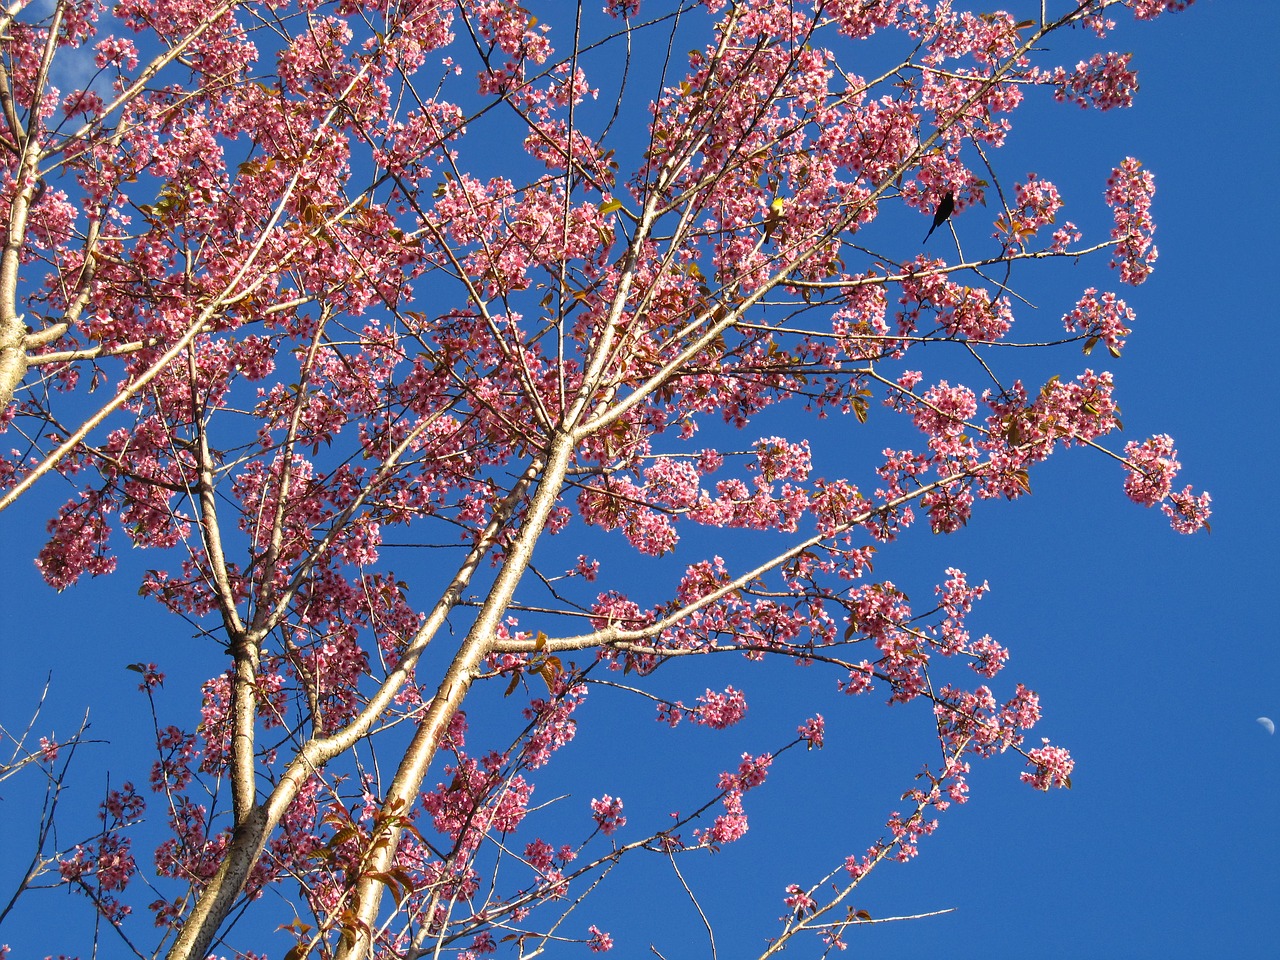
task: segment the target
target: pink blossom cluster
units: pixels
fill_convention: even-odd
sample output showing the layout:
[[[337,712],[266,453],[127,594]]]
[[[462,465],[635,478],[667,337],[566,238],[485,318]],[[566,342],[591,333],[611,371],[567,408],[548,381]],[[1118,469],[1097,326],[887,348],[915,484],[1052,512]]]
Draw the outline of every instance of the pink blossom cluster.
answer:
[[[601,930],[594,924],[589,927],[590,938],[588,942],[589,949],[593,952],[606,952],[612,949],[614,942],[612,936],[608,933]],[[637,7],[639,0],[635,0]]]
[[[879,29],[883,29],[894,24],[906,13],[917,13],[920,6],[918,0],[887,0],[874,4],[867,4],[857,0],[833,0],[825,8],[828,15],[836,19],[840,33],[853,39],[862,39],[870,36]]]
[[[687,708],[682,701],[664,701],[658,704],[658,719],[671,727],[677,726],[682,719],[717,730],[725,729],[739,722],[746,713],[747,705],[743,692],[729,685],[722,694],[709,689],[697,698],[699,706]]]
[[[1123,282],[1135,285],[1142,283],[1152,272],[1159,252],[1152,241],[1154,225],[1151,215],[1151,205],[1155,187],[1153,174],[1142,169],[1139,161],[1128,156],[1119,168],[1113,169],[1107,183],[1106,200],[1113,210],[1114,224],[1110,237],[1116,241],[1111,266],[1120,266],[1120,275]]]
[[[1086,353],[1099,339],[1105,344],[1114,356],[1118,356],[1131,329],[1126,325],[1132,322],[1135,315],[1125,302],[1109,292],[1102,294],[1100,300],[1096,288],[1089,287],[1084,293],[1073,310],[1062,318],[1067,331],[1081,333],[1088,337],[1086,344]]]
[[[959,59],[969,54],[978,64],[993,65],[1014,54],[1022,40],[1016,20],[1011,14],[1003,12],[976,15],[968,11],[953,10],[949,5],[939,5],[928,16],[936,33],[929,46],[932,59],[940,63],[944,58]]]
[[[913,266],[921,272],[904,280],[899,301],[903,309],[897,314],[899,331],[904,335],[916,333],[925,317],[932,314],[949,336],[981,341],[997,341],[1012,327],[1013,317],[1008,297],[991,296],[987,290],[954,282],[942,274],[929,270],[930,262],[920,257]]]
[[[533,786],[520,775],[504,775],[505,758],[496,753],[489,753],[481,762],[460,754],[458,763],[444,767],[444,773],[453,777],[449,784],[441,783],[422,796],[423,807],[432,817],[436,829],[467,850],[474,850],[490,828],[506,833],[513,832],[525,816]]]
[[[1035,771],[1021,774],[1022,781],[1030,784],[1039,790],[1046,791],[1055,786],[1070,786],[1070,775],[1074,768],[1074,762],[1067,751],[1060,747],[1051,746],[1046,738],[1042,746],[1028,751],[1027,755],[1029,762],[1035,766]]]
[[[881,453],[883,461],[876,471],[886,485],[875,491],[876,499],[883,501],[905,498],[916,483],[915,479],[927,473],[931,464],[928,456],[908,450],[897,450],[886,448]],[[879,533],[881,525],[887,523],[889,517],[878,513],[868,523],[873,533]],[[905,411],[910,409],[909,402],[896,395],[886,401]],[[905,508],[898,516],[905,524],[909,525],[909,508]],[[891,534],[877,537],[886,540],[892,539]],[[900,383],[904,385],[908,382],[905,375]]]
[[[1006,665],[1009,658],[1009,652],[1007,648],[993,640],[989,635],[985,635],[975,640],[969,642],[968,649],[974,660],[970,665],[973,670],[980,675],[987,678],[993,677]]]
[[[95,46],[95,66],[101,69],[111,65],[120,66],[129,71],[136,69],[138,62],[138,51],[133,41],[127,38],[111,36],[98,42]]]
[[[890,329],[886,320],[887,298],[885,290],[881,285],[869,282],[856,282],[862,280],[870,281],[871,277],[852,277],[854,283],[848,288],[845,304],[832,315],[832,333],[839,341],[844,352],[852,359],[866,360],[895,355],[897,349],[892,340],[884,338]]]
[[[795,917],[801,917],[814,911],[817,906],[816,901],[800,886],[794,883],[787,886],[786,891],[787,895],[783,901]]]
[[[1170,436],[1162,434],[1147,439],[1140,444],[1133,440],[1126,444],[1127,473],[1124,492],[1135,502],[1149,507],[1160,502],[1163,513],[1169,518],[1174,529],[1182,533],[1193,533],[1208,526],[1211,499],[1208,493],[1194,494],[1190,485],[1177,492],[1172,491],[1172,483],[1181,467]]]
[[[745,834],[748,828],[748,820],[743,807],[742,797],[745,792],[763,783],[773,759],[772,755],[766,754],[754,757],[744,752],[736,774],[727,772],[722,773],[719,779],[719,788],[722,792],[721,802],[726,812],[717,816],[711,828],[695,830],[695,835],[701,845],[715,847],[738,840]]]
[[[1134,9],[1135,19],[1151,19],[1163,13],[1168,12],[1184,10],[1195,0],[1125,0],[1126,4]]]
[[[856,695],[870,691],[874,687],[875,674],[873,666],[870,662],[864,660],[850,668],[847,678],[838,682],[838,687],[843,694],[850,695]]]
[[[199,770],[204,773],[221,773],[229,762],[232,731],[231,713],[232,699],[232,681],[229,673],[209,680],[202,685],[201,722],[198,727],[199,738],[192,755],[200,757]],[[273,671],[267,671],[259,680],[261,691],[267,695],[259,698],[257,710],[265,726],[269,727],[281,725],[286,711],[284,685],[280,676]]]
[[[1131,54],[1099,53],[1093,55],[1088,62],[1080,61],[1069,75],[1061,66],[1052,73],[1052,81],[1057,87],[1055,95],[1058,100],[1073,102],[1084,108],[1092,106],[1104,110],[1131,107],[1137,87],[1137,73],[1129,67]]]
[[[917,856],[919,851],[918,847],[920,839],[931,834],[937,829],[938,823],[936,819],[928,820],[918,814],[904,817],[896,811],[891,814],[887,824],[892,834],[897,851],[893,857],[900,862],[905,862]]]
[[[531,866],[544,874],[549,873],[558,866],[563,867],[576,858],[576,854],[571,846],[566,845],[557,850],[545,841],[539,838],[535,838],[527,843],[524,850],[524,856]]]
[[[797,734],[812,747],[820,748],[824,745],[825,727],[825,722],[822,714],[817,714],[797,728]]]
[[[154,856],[159,876],[205,882],[215,874],[228,839],[226,833],[220,834],[211,829],[209,809],[204,805],[194,802],[186,795],[175,795],[168,805],[167,821],[171,836],[157,847]],[[175,902],[161,899],[149,904],[158,926],[176,920],[182,912],[183,906],[181,900]]]
[[[868,502],[855,486],[843,480],[829,481],[818,477],[814,482],[809,509],[816,521],[820,533],[829,537],[838,530],[847,528],[868,512]]]
[[[1173,438],[1164,433],[1149,438],[1141,443],[1130,441],[1125,445],[1125,453],[1128,464],[1128,471],[1124,486],[1126,494],[1136,503],[1151,506],[1164,501],[1170,494],[1173,480],[1181,468],[1174,445]]]
[[[1043,227],[1053,225],[1062,206],[1062,200],[1056,186],[1030,172],[1025,181],[1015,185],[1015,204],[1009,215],[998,218],[996,236],[1002,239],[1007,250],[1027,249],[1029,240]]]
[[[998,148],[1004,146],[1008,135],[1012,129],[1012,122],[1007,116],[1023,102],[1023,92],[1020,85],[1016,83],[968,80],[958,81],[953,78],[948,84],[950,102],[945,105],[953,108],[967,101],[972,104],[964,110],[963,121],[949,128],[945,140],[958,145],[957,134],[961,132],[975,140]],[[976,181],[969,192],[977,199],[983,195],[982,183]]]
[[[697,699],[702,706],[694,711],[693,721],[713,730],[723,730],[740,721],[746,715],[746,699],[741,690],[736,690],[731,686],[726,686],[722,695],[710,689]]]
[[[1096,439],[1118,428],[1118,407],[1113,398],[1114,382],[1111,374],[1087,369],[1072,382],[1064,382],[1055,376],[1044,384],[1033,402],[1027,406],[1025,388],[1018,382],[1002,398],[986,397],[993,414],[988,419],[988,439],[984,446],[995,447],[1002,442],[1014,448],[1005,452],[1006,462],[1046,458],[1057,444],[1067,445]]]
[[[964,572],[954,568],[947,568],[948,581],[935,589],[940,596],[939,605],[945,616],[934,632],[940,649],[946,654],[962,654],[971,658],[970,667],[981,676],[991,678],[1003,668],[1009,656],[1007,649],[986,635],[974,641],[965,626],[965,619],[975,602],[991,589],[986,582],[978,586],[970,586]]]
[[[963,457],[969,454],[971,448],[964,442],[969,420],[975,414],[977,407],[976,397],[970,389],[962,385],[951,386],[947,381],[943,380],[925,392],[919,402],[909,402],[903,405],[912,410],[914,425],[928,437],[929,446],[936,457]]]
[[[599,828],[606,836],[610,836],[619,828],[626,825],[626,817],[622,814],[623,804],[621,799],[616,799],[605,793],[601,798],[592,800],[591,805],[593,816]]]
[[[624,478],[609,478],[603,481],[586,486],[579,496],[578,505],[580,513],[586,523],[599,526],[606,530],[621,529],[629,543],[642,553],[653,556],[661,556],[673,550],[680,539],[668,513],[646,506],[643,489]],[[671,491],[671,486],[667,478],[660,478],[658,487],[660,495]]]
[[[92,899],[99,913],[112,924],[118,927],[133,910],[120,900],[116,895],[124,892],[139,870],[132,853],[130,837],[123,831],[140,820],[146,808],[145,799],[137,793],[131,783],[127,782],[119,789],[111,789],[100,806],[99,817],[103,825],[102,832],[96,840],[76,846],[57,862],[60,878]]]
[[[611,16],[615,18],[628,18],[636,16],[639,12],[640,6],[640,0],[606,0],[605,10]]]
[[[1025,735],[1041,718],[1038,695],[1019,683],[1013,696],[1001,705],[986,685],[970,691],[947,685],[940,690],[934,708],[943,740],[953,750],[960,752],[966,751],[985,757],[1020,747]]]
[[[527,734],[523,748],[523,762],[533,770],[549,762],[553,753],[573,740],[578,726],[572,716],[585,700],[588,688],[582,684],[567,684],[562,678],[552,684],[552,696],[547,698],[534,698],[523,712],[526,719],[533,721],[533,727]]]
[[[929,518],[930,528],[934,533],[953,533],[967,525],[971,516],[974,497],[970,484],[952,482],[930,491],[921,498],[921,504],[925,509]]]
[[[48,522],[50,539],[37,558],[36,564],[46,582],[59,591],[73,584],[85,573],[96,577],[114,572],[117,560],[109,552],[108,544],[113,530],[105,518],[117,509],[111,499],[87,492],[80,499],[68,501],[58,516]]]
[[[1182,491],[1171,493],[1169,497],[1169,503],[1162,505],[1162,512],[1169,518],[1171,525],[1178,533],[1191,534],[1203,529],[1208,529],[1208,519],[1211,514],[1210,503],[1212,502],[1210,494],[1205,492],[1196,495],[1188,484]]]
[[[196,737],[171,724],[160,731],[157,742],[161,757],[153,765],[150,777],[150,783],[153,791],[177,792],[186,789],[194,777],[192,765],[199,755]]]

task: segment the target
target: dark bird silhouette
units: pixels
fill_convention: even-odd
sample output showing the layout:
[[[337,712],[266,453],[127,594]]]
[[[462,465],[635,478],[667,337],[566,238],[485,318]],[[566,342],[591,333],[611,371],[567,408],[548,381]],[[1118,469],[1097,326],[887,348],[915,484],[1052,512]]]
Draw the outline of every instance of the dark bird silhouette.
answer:
[[[932,225],[923,242],[926,242],[935,230],[943,223],[949,219],[954,211],[955,206],[953,193],[949,190],[941,200],[935,212]]]

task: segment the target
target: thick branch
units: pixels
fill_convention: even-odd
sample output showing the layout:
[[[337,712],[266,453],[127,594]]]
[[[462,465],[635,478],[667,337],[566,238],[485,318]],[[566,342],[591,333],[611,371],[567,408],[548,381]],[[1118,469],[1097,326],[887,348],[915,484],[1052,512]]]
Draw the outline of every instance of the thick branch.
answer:
[[[329,736],[312,740],[301,749],[263,805],[255,808],[237,825],[220,869],[202,892],[167,957],[171,960],[204,960],[220,928],[240,895],[270,836],[306,781],[329,761],[347,751],[370,730],[411,674],[434,634],[442,626],[483,559],[493,547],[542,464],[534,462],[498,509],[399,661],[377,693],[350,724]]]
[[[515,539],[477,617],[439,687],[404,756],[382,803],[382,832],[374,844],[363,876],[357,881],[351,902],[356,915],[353,927],[346,930],[336,960],[360,960],[369,954],[384,885],[375,875],[384,872],[393,865],[402,828],[391,818],[405,815],[410,810],[449,723],[459,707],[486,656],[493,650],[498,627],[530,562],[536,544],[557,501],[576,446],[571,431],[565,430],[554,439],[548,460]]]

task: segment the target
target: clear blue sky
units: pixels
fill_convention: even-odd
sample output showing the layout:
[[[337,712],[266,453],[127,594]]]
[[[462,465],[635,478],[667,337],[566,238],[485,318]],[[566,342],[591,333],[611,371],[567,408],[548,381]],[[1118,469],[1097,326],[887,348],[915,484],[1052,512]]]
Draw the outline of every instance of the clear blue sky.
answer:
[[[1259,715],[1280,716],[1280,656],[1275,615],[1278,525],[1269,484],[1280,471],[1275,414],[1280,315],[1275,303],[1275,199],[1280,182],[1276,5],[1200,0],[1189,10],[1146,25],[1123,24],[1111,46],[1133,52],[1142,83],[1135,108],[1103,114],[1062,105],[1023,110],[1000,166],[1013,179],[1032,169],[1063,187],[1069,220],[1104,216],[1100,194],[1108,170],[1128,154],[1156,173],[1157,271],[1145,287],[1122,292],[1139,317],[1116,373],[1126,432],[1137,439],[1165,430],[1176,437],[1186,480],[1214,495],[1213,533],[1181,538],[1157,515],[1124,500],[1119,472],[1096,456],[1060,456],[1033,476],[1034,496],[1013,504],[980,504],[971,526],[948,538],[915,537],[902,549],[886,550],[877,574],[924,591],[952,564],[993,586],[971,621],[1014,651],[1001,683],[1023,680],[1043,696],[1045,735],[1071,747],[1078,763],[1073,790],[1039,794],[1016,782],[1021,761],[1011,756],[975,767],[971,804],[951,810],[914,863],[877,870],[854,903],[880,917],[956,907],[948,916],[859,930],[850,943],[867,954],[973,957],[1272,957],[1280,934],[1280,742],[1254,722]],[[691,798],[706,795],[715,770],[780,743],[821,692],[831,745],[819,755],[787,754],[768,784],[745,798],[753,827],[746,838],[712,858],[680,862],[716,927],[720,957],[755,956],[781,912],[784,884],[809,881],[873,838],[923,756],[919,719],[865,698],[828,710],[830,680],[787,668],[767,673],[718,660],[716,678],[695,667],[670,677],[666,692],[690,700],[707,686],[740,685],[751,697],[749,719],[730,732],[648,729],[652,709],[602,701],[587,706],[578,741],[557,758],[535,796],[542,801],[572,790],[576,804],[605,792],[623,796],[638,826],[646,798],[660,807],[684,767],[696,771]],[[27,507],[0,518],[0,590],[6,669],[0,677],[0,723],[21,726],[48,671],[54,676],[48,719],[63,734],[89,705],[97,732],[113,741],[88,751],[72,799],[86,816],[106,774],[145,781],[151,724],[126,663],[157,659],[173,676],[167,707],[177,713],[181,692],[219,669],[214,649],[191,643],[186,628],[132,595],[139,571],[159,559],[129,554],[117,574],[54,596],[30,564],[48,506],[67,496],[48,482]],[[670,959],[707,955],[699,918],[660,860],[614,878],[580,916],[614,933],[617,957],[646,957],[651,941]],[[45,894],[46,920],[28,913],[0,927],[16,958],[81,950],[79,935],[46,921],[67,906],[83,917],[86,905]],[[6,898],[28,852],[33,823],[21,807],[29,786],[0,783],[0,897]],[[1048,316],[1084,285],[1066,266],[1036,291]],[[960,217],[955,229],[976,243],[987,231],[987,219]],[[923,230],[903,213],[904,245]],[[644,740],[619,736],[639,726]]]

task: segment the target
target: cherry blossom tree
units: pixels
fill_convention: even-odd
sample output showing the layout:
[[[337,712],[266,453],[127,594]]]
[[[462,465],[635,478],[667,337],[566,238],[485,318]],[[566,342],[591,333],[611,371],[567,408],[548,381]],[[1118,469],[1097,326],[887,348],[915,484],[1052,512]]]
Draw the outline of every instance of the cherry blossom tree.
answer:
[[[528,824],[536,776],[576,733],[575,713],[592,696],[650,699],[659,725],[733,726],[748,704],[732,684],[685,703],[664,693],[663,676],[690,659],[798,663],[829,674],[829,715],[854,695],[930,703],[938,746],[876,836],[843,836],[829,875],[790,882],[763,957],[805,934],[841,948],[866,917],[850,896],[880,862],[909,859],[949,804],[965,801],[971,761],[1014,751],[1032,787],[1071,786],[1071,755],[1029,732],[1041,716],[1034,691],[996,682],[1008,651],[966,623],[986,588],[954,568],[923,602],[873,573],[879,554],[909,536],[951,533],[969,523],[975,502],[1026,496],[1036,465],[1068,447],[1115,460],[1125,492],[1188,534],[1207,525],[1209,496],[1175,486],[1178,458],[1169,436],[1119,442],[1114,379],[1096,360],[1119,358],[1135,314],[1108,284],[1141,284],[1153,270],[1152,174],[1122,153],[1093,198],[1113,211],[1110,235],[1091,237],[1062,217],[1060,190],[1034,173],[1011,181],[999,162],[1020,108],[1050,99],[1102,109],[1128,106],[1137,87],[1131,58],[1105,49],[1114,16],[1150,18],[1188,5],[1178,0],[1044,0],[1023,14],[965,12],[950,0],[615,0],[595,6],[491,0],[14,2],[0,14],[0,230],[1,503],[7,525],[43,521],[13,507],[56,474],[74,487],[35,562],[52,589],[112,573],[122,543],[153,553],[140,591],[199,632],[210,675],[193,705],[163,687],[165,664],[134,663],[155,723],[156,764],[108,793],[94,837],[37,856],[22,892],[41,874],[78,891],[137,955],[194,958],[240,949],[221,938],[271,890],[293,903],[293,958],[532,952],[568,938],[607,951],[613,937],[575,912],[604,875],[647,853],[676,860],[734,843],[748,827],[746,800],[785,749],[824,745],[820,712],[705,785],[702,805],[654,828],[628,827],[623,799],[604,794],[580,806],[575,834],[543,835]],[[1086,258],[1089,283],[1049,331],[1023,300],[1041,260]],[[495,687],[519,728],[506,743],[475,736],[467,703]],[[65,777],[56,742],[25,738],[5,771]],[[1099,50],[1077,64],[1055,62],[1044,38],[1073,27]],[[1022,358],[1055,349],[1075,369],[1042,383],[1023,381]],[[862,432],[878,452],[833,459],[818,444]],[[393,539],[431,545],[430,562],[388,562]],[[915,242],[947,196],[955,207],[924,253]],[[908,250],[884,217],[916,230]]]

